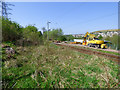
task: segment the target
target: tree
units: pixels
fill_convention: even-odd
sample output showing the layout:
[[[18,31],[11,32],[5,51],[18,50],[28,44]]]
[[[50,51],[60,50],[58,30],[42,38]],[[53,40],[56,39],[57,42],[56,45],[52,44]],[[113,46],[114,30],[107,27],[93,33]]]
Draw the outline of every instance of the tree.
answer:
[[[49,39],[56,40],[61,36],[63,35],[62,29],[61,28],[59,29],[54,29],[51,31],[49,31]],[[48,31],[47,31],[43,33],[44,38],[47,38]]]
[[[101,35],[97,38],[101,40],[104,38],[101,36]]]
[[[8,19],[5,19],[3,16],[2,21],[2,41],[15,41],[19,39],[20,39],[20,38],[22,34],[22,27],[18,24],[15,22],[13,22]]]
[[[113,37],[109,37],[109,36],[104,39],[107,40],[111,42],[112,42],[112,48],[115,49],[120,49],[119,43],[120,44],[119,40],[120,36],[116,35],[111,36]]]
[[[73,40],[75,38],[71,35],[66,35],[65,34],[67,41]]]
[[[57,40],[62,41],[66,41],[67,40],[65,36],[66,35],[63,35],[57,38],[59,39]]]
[[[42,37],[42,35],[41,31],[38,31],[39,37]]]
[[[42,39],[42,35],[40,30],[39,32],[38,29],[34,26],[30,25],[26,27],[23,29],[23,37],[26,42],[30,42],[35,45],[37,44],[41,44],[40,43]]]
[[[45,27],[42,28],[43,32],[43,33],[47,31]]]

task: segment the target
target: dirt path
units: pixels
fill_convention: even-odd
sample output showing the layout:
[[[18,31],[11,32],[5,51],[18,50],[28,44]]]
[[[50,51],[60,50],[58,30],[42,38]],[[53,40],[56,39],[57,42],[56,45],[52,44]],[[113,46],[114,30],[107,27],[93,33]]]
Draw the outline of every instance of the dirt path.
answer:
[[[110,59],[111,60],[112,60],[118,63],[119,62],[120,64],[120,56],[107,53],[99,52],[100,51],[95,51],[85,48],[87,49],[83,48],[78,48],[74,46],[76,46],[78,45],[68,44],[54,43],[59,46],[64,46],[70,48],[79,52],[82,53],[90,55],[94,55],[92,54],[99,56],[103,56]]]
[[[62,43],[58,43],[64,45],[77,46],[89,48],[100,50],[113,52],[120,53],[120,50],[107,49],[95,48],[82,45],[78,44],[70,44]]]

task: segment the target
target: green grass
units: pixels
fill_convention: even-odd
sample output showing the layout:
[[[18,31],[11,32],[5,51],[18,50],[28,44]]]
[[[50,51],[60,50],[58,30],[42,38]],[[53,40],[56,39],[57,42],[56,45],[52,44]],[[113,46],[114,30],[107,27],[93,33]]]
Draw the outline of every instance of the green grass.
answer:
[[[118,55],[120,55],[120,53],[113,52],[109,51],[97,50],[98,51],[111,54]]]
[[[7,61],[3,62],[2,65],[2,78],[4,82],[3,85],[4,88],[52,88],[109,88],[107,87],[113,88],[114,86],[118,81],[118,77],[117,75],[118,71],[118,67],[117,63],[114,62],[107,59],[103,57],[98,57],[94,55],[89,55],[77,52],[78,51],[73,51],[68,48],[63,47],[59,47],[53,44],[51,44],[47,46],[26,47],[24,47],[24,50],[18,52],[21,53],[15,57],[17,58],[15,59],[7,59]],[[18,48],[17,46],[16,50]]]

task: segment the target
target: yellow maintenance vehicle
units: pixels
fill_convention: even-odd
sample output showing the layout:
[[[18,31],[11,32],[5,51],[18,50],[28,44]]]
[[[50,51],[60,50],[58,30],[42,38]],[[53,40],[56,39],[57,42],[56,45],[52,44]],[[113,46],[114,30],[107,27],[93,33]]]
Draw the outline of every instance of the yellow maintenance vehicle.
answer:
[[[103,43],[105,42],[102,40],[98,40],[100,39],[96,38],[94,34],[91,34],[87,32],[84,37],[82,45],[86,45],[90,47],[100,48],[104,49],[102,48],[107,48],[107,45]]]

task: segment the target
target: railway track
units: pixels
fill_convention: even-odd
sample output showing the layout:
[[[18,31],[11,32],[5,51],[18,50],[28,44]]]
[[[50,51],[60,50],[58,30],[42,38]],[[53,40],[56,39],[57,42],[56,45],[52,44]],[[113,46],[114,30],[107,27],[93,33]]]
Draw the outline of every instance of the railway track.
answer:
[[[90,55],[94,55],[92,54],[99,56],[103,56],[110,59],[111,60],[116,62],[120,64],[120,56],[107,53],[105,53],[97,51],[90,50],[82,48],[79,48],[65,44],[64,45],[62,44],[54,43],[58,46],[63,46],[69,48],[70,48],[81,53],[87,54]]]

